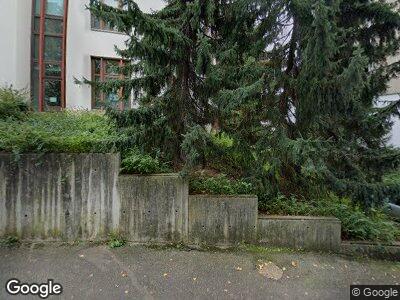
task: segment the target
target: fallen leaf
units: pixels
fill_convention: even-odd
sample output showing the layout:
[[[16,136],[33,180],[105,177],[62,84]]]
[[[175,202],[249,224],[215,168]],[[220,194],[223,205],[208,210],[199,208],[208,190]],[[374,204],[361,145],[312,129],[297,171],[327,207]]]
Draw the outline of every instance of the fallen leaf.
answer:
[[[271,262],[270,262],[263,265],[262,266],[259,271],[260,274],[268,278],[268,279],[279,280],[282,278],[283,274],[283,270],[281,269],[273,263]]]

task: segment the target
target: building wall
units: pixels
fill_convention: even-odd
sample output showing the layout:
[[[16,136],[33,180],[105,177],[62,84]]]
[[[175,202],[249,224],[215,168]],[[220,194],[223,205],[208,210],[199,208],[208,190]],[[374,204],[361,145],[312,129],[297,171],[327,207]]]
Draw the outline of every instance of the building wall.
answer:
[[[91,56],[98,56],[112,58],[118,58],[114,50],[114,46],[123,47],[126,38],[123,34],[91,30],[90,12],[85,7],[90,0],[69,0],[67,27],[66,66],[66,108],[81,109],[91,109],[91,90],[89,86],[77,86],[74,82],[74,78],[80,79],[84,78],[91,79]],[[11,85],[18,89],[30,89],[31,45],[32,0],[0,0],[0,86]],[[137,2],[144,11],[158,10],[164,5],[162,0],[142,0]]]
[[[96,56],[113,58],[117,56],[114,49],[114,45],[122,48],[127,37],[125,35],[117,33],[98,31],[91,30],[91,22],[90,13],[84,6],[89,2],[86,0],[69,0],[67,27],[66,66],[66,104],[67,108],[91,109],[91,87],[86,85],[78,86],[74,83],[74,78],[80,79],[84,78],[91,79],[91,56]]]
[[[30,58],[31,24],[31,10],[32,0],[0,0],[0,86],[11,85],[18,89],[29,89],[30,83]]]

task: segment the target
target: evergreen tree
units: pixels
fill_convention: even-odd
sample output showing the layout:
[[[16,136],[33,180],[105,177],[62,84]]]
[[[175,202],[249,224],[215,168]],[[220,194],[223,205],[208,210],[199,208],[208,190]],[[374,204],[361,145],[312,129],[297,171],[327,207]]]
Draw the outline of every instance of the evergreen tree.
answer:
[[[391,197],[398,197],[399,187],[382,184],[382,176],[399,165],[399,150],[385,146],[386,137],[391,127],[390,117],[398,113],[399,103],[393,103],[383,108],[377,108],[376,98],[382,92],[389,79],[397,73],[399,63],[387,66],[386,58],[399,50],[399,39],[395,33],[399,28],[400,15],[392,5],[373,1],[332,1],[314,0],[309,1],[288,1],[282,8],[280,20],[289,20],[290,40],[287,44],[276,39],[271,50],[267,49],[265,55],[269,64],[260,77],[265,79],[263,92],[250,93],[257,82],[246,83],[248,77],[244,76],[237,88],[221,94],[221,103],[231,101],[244,103],[246,97],[234,98],[240,92],[247,97],[247,105],[255,107],[250,118],[243,114],[233,126],[228,122],[239,112],[234,109],[221,109],[225,113],[222,129],[231,132],[234,140],[255,152],[259,155],[248,155],[248,159],[253,161],[252,171],[258,168],[258,178],[269,178],[263,185],[272,187],[271,193],[281,192],[289,195],[295,193],[305,197],[311,192],[332,190],[340,194],[349,196],[366,205],[379,204]],[[231,130],[241,126],[254,129],[258,137]],[[289,30],[281,28],[281,37]]]
[[[132,138],[128,143],[142,146],[144,151],[152,153],[160,152],[164,159],[173,159],[175,166],[185,163],[187,167],[199,163],[206,165],[210,152],[219,155],[220,165],[227,165],[233,156],[237,175],[250,179],[259,187],[260,195],[267,198],[277,193],[306,197],[313,193],[322,193],[330,191],[349,196],[366,205],[379,204],[391,196],[400,196],[400,187],[383,185],[382,176],[399,165],[399,150],[386,146],[386,137],[391,127],[391,117],[399,112],[399,102],[377,107],[376,98],[384,91],[389,80],[400,72],[400,62],[388,66],[387,58],[400,50],[400,16],[395,4],[367,0],[172,0],[159,12],[148,14],[142,13],[134,1],[124,0],[125,10],[111,8],[97,1],[91,1],[90,11],[129,35],[125,49],[116,49],[121,56],[134,62],[127,70],[137,74],[130,79],[101,84],[90,82],[105,90],[124,88],[126,98],[132,90],[141,91],[140,108],[125,112],[109,111],[123,130],[130,130]],[[217,132],[229,136],[233,144],[227,149],[218,149],[205,128],[210,124],[216,124]]]
[[[217,38],[217,31],[218,14],[223,8],[224,4],[214,0],[196,1],[176,0],[168,2],[166,7],[159,12],[148,14],[142,12],[134,1],[128,0],[123,1],[123,9],[113,8],[95,0],[90,2],[90,10],[95,15],[130,36],[126,43],[126,49],[116,49],[117,53],[122,57],[134,63],[126,71],[133,71],[134,76],[127,80],[114,81],[102,84],[89,82],[104,90],[116,90],[123,88],[127,98],[133,89],[143,95],[140,99],[140,108],[131,111],[126,114],[114,112],[114,116],[121,127],[133,126],[132,135],[132,143],[142,145],[145,151],[153,152],[157,149],[161,149],[165,156],[173,160],[175,165],[179,165],[184,159],[180,147],[183,141],[183,136],[191,126],[197,124],[203,126],[211,122],[211,109],[208,101],[215,88],[207,81],[205,75],[212,62],[213,40]]]

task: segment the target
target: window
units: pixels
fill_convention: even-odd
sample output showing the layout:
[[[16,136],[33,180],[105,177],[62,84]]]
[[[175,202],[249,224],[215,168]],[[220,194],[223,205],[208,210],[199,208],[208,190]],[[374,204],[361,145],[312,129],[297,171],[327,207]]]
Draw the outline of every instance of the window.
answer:
[[[102,82],[121,79],[126,78],[122,71],[123,66],[126,64],[126,61],[119,59],[110,59],[104,58],[92,57],[91,64],[92,62],[92,80],[95,81]],[[129,108],[130,106],[128,101],[119,101],[122,97],[123,91],[121,90],[113,92],[103,92],[96,88],[92,86],[92,109],[103,109],[107,107],[112,107],[121,109],[121,110]]]
[[[120,32],[114,27],[113,27],[102,19],[100,19],[93,15],[91,15],[91,28],[94,30],[100,30],[114,32]],[[101,2],[105,4],[113,7],[122,9],[123,5],[122,0],[101,0]]]
[[[66,13],[68,0],[33,0],[32,27],[32,43],[31,84],[31,90],[34,106],[38,111],[53,110],[58,110],[65,107],[65,61]]]

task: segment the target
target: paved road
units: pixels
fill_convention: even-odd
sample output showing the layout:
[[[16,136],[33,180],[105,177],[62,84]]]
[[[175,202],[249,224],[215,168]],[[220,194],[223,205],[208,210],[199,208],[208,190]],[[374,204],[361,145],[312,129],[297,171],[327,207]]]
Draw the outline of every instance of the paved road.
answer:
[[[192,251],[173,248],[151,248],[137,245],[124,247],[119,249],[111,249],[104,245],[82,245],[78,246],[54,245],[27,245],[12,249],[0,247],[0,299],[20,299],[15,296],[11,297],[5,293],[5,282],[11,278],[17,278],[25,282],[45,282],[49,277],[62,284],[64,289],[61,299],[215,299],[349,299],[349,287],[351,283],[372,284],[400,284],[400,263],[347,258],[334,255],[310,253],[298,253],[287,251],[251,249],[231,251]],[[278,267],[284,273],[280,280],[269,279],[259,272],[259,267],[265,263]],[[32,299],[27,297],[21,299]]]

